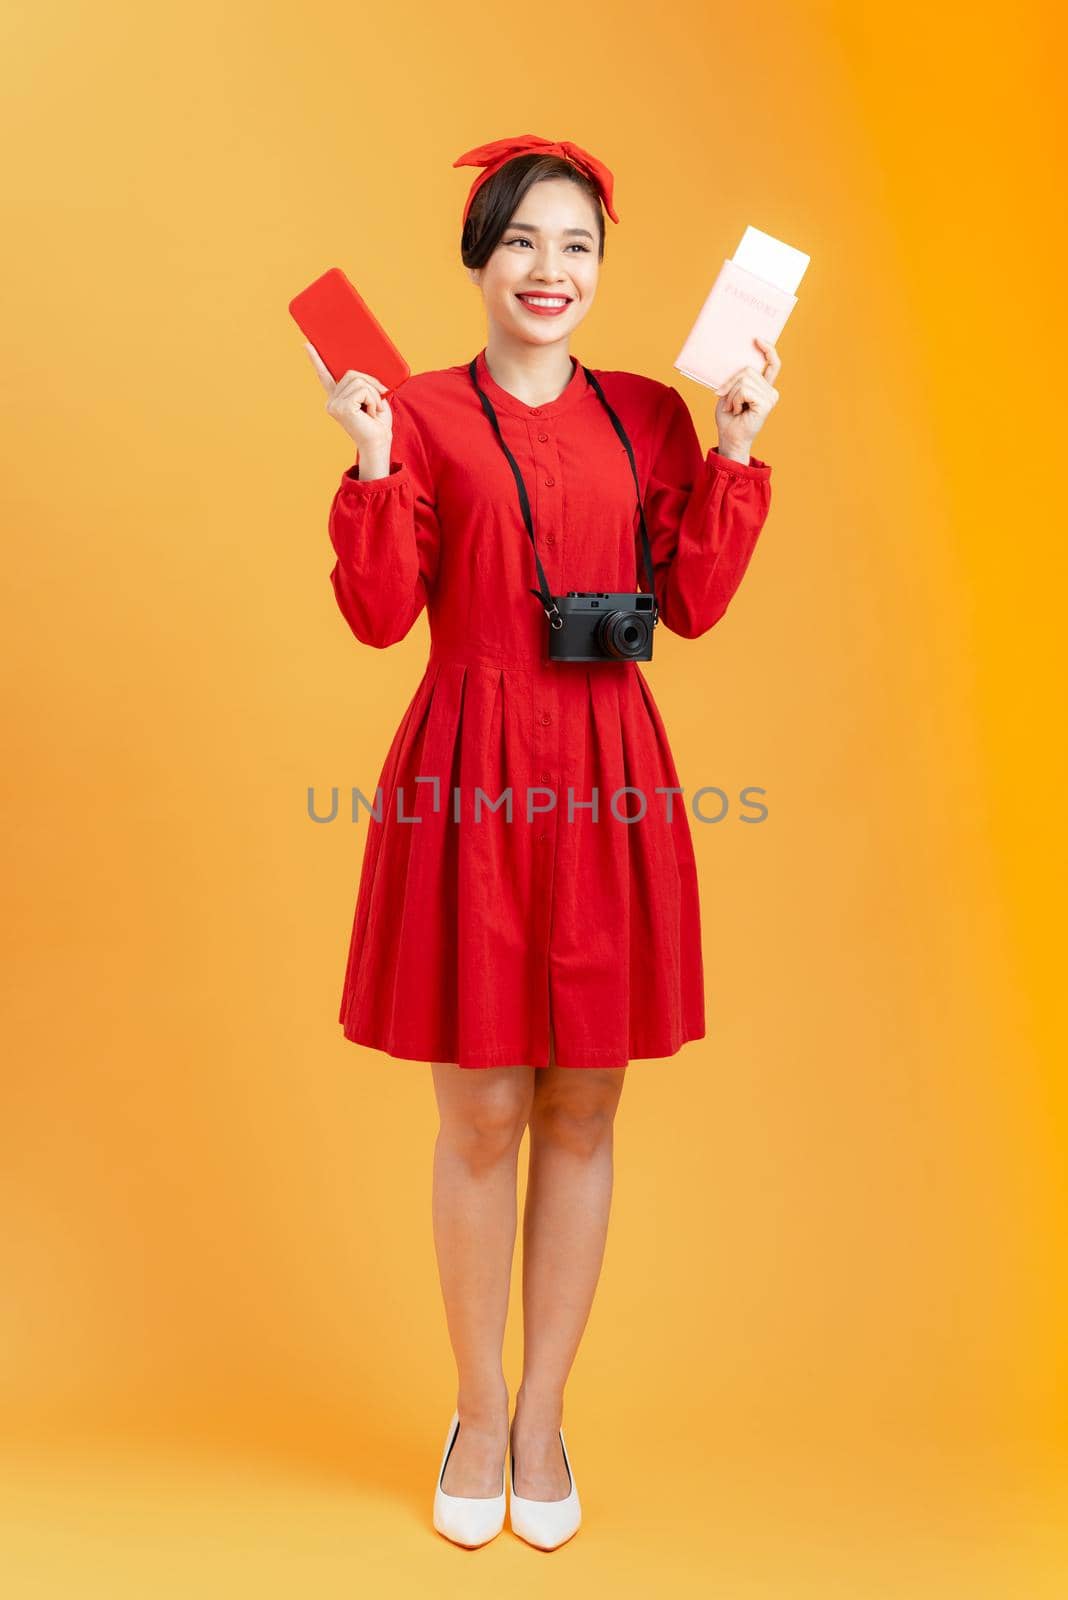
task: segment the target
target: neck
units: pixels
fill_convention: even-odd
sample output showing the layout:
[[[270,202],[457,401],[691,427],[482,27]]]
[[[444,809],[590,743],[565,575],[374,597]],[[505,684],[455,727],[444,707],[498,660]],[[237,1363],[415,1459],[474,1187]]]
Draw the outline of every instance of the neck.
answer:
[[[492,325],[489,331],[485,352],[486,366],[495,383],[526,405],[534,406],[550,403],[559,397],[570,383],[574,371],[566,338],[547,345],[528,344]]]

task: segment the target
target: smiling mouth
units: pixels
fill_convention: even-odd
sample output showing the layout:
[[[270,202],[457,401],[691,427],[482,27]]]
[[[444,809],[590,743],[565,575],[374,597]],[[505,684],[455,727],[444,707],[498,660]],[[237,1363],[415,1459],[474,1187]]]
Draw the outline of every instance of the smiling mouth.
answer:
[[[553,296],[526,294],[517,294],[516,298],[530,311],[536,314],[549,315],[555,315],[562,314],[571,303],[571,297],[565,296]]]

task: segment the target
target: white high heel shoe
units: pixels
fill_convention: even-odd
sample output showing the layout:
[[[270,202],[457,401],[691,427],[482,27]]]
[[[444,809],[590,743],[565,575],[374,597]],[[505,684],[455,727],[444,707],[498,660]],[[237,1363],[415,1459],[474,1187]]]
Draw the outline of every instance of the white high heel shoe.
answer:
[[[559,1434],[562,1451],[571,1486],[569,1494],[561,1500],[547,1501],[519,1497],[515,1490],[515,1459],[509,1434],[510,1463],[510,1518],[512,1531],[535,1547],[547,1550],[555,1549],[575,1534],[581,1524],[581,1508],[578,1494],[561,1427]]]
[[[488,1542],[500,1532],[504,1524],[506,1496],[505,1475],[502,1466],[502,1487],[499,1495],[487,1497],[466,1497],[449,1495],[441,1489],[444,1472],[459,1430],[459,1411],[454,1411],[449,1427],[438,1476],[433,1508],[433,1524],[436,1530],[457,1544],[472,1548]]]

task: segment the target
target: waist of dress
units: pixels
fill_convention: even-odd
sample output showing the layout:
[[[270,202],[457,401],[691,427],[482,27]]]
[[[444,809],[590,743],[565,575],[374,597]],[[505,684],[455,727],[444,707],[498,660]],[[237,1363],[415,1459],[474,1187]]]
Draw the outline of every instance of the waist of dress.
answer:
[[[637,668],[638,663],[631,661],[578,661],[556,660],[544,655],[535,655],[489,650],[474,644],[447,644],[432,643],[427,662],[428,667],[437,662],[448,662],[507,669],[511,671],[534,673],[573,673],[587,667],[606,672]]]
[[[452,644],[432,643],[429,654],[428,665],[439,663],[460,663],[473,667],[503,668],[512,671],[535,673],[560,667],[561,663],[552,662],[545,658],[514,650],[501,650],[487,649],[474,643]]]

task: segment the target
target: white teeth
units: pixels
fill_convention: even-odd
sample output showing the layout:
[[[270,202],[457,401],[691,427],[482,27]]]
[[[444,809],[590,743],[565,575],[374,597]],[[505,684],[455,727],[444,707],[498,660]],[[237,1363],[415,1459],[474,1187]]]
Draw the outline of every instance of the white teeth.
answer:
[[[549,307],[557,307],[566,305],[570,302],[565,298],[554,298],[524,295],[519,297],[529,303]]]

